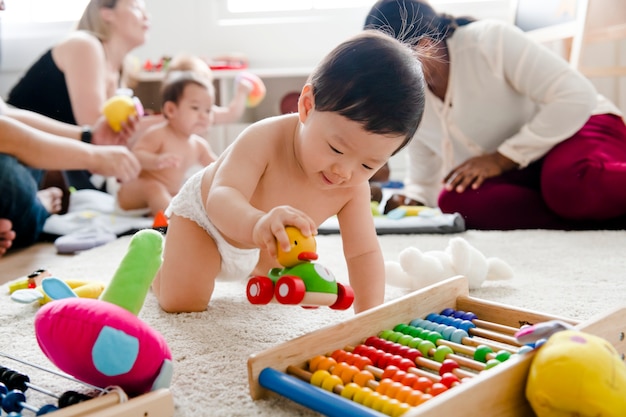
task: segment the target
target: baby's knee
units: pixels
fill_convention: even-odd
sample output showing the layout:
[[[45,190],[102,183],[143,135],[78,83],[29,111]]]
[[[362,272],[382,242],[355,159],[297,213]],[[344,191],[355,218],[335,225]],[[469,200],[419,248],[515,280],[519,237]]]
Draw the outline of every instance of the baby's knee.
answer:
[[[166,297],[157,297],[160,308],[167,313],[178,313],[201,312],[206,310],[209,302],[209,300],[198,297],[188,296],[183,299],[178,299],[174,297]]]
[[[152,285],[152,289],[162,310],[169,313],[196,312],[205,311],[210,300],[211,293],[196,291],[186,291],[179,289],[175,291],[162,291],[162,272],[159,270]]]

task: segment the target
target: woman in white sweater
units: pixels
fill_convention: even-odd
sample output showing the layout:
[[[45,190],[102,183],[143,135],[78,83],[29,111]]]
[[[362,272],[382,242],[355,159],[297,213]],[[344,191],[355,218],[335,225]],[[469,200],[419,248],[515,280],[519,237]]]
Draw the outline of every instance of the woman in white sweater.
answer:
[[[364,28],[381,30],[414,45],[423,66],[428,86],[424,116],[416,135],[405,151],[408,159],[408,172],[403,193],[389,199],[386,211],[401,204],[439,206],[443,212],[459,212],[465,217],[467,228],[504,230],[532,228],[563,229],[626,228],[626,126],[617,107],[597,93],[592,84],[558,55],[527,37],[516,27],[502,22],[450,16],[436,11],[424,0],[380,0],[371,8]]]

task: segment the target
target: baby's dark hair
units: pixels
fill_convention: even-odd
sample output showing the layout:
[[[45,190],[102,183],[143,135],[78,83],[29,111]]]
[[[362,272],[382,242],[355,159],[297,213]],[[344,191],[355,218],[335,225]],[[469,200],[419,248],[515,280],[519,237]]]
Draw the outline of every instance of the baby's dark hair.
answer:
[[[428,38],[435,41],[443,41],[452,35],[458,26],[463,26],[476,20],[471,17],[455,17],[445,13],[437,13],[426,0],[380,0],[371,7],[364,25],[364,29],[374,29],[382,31],[402,41],[415,45],[421,38]]]
[[[383,33],[374,31],[365,31],[342,43],[326,56],[314,70],[308,81],[312,86],[316,110],[334,112],[361,124],[366,131],[378,134],[403,135],[406,139],[396,152],[406,145],[414,135],[423,115],[425,98],[424,93],[424,82],[421,64],[410,47]]]
[[[161,88],[161,94],[162,106],[168,101],[178,104],[183,94],[185,87],[191,84],[194,84],[207,89],[214,96],[214,88],[210,80],[206,77],[193,71],[171,71],[167,76]]]

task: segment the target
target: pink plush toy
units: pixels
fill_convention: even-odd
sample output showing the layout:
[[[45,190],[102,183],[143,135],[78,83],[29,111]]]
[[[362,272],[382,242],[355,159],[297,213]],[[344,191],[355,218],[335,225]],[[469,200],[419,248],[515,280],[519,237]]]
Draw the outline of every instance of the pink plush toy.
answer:
[[[155,230],[145,229],[133,235],[128,251],[117,270],[114,277],[99,299],[76,298],[70,288],[63,281],[53,278],[46,278],[42,282],[45,291],[55,300],[43,306],[35,316],[35,329],[38,344],[46,356],[61,370],[84,382],[100,387],[119,386],[130,396],[139,395],[155,389],[169,387],[172,375],[172,356],[164,337],[137,317],[151,283],[161,262],[163,235]]]

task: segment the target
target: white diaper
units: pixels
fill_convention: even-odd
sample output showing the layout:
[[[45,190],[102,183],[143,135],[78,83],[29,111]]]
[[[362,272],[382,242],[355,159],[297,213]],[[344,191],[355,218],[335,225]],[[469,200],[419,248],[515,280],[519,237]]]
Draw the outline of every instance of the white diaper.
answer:
[[[246,279],[251,274],[258,261],[260,249],[244,249],[238,248],[228,243],[223,237],[219,231],[211,222],[206,213],[201,196],[201,186],[204,170],[201,170],[188,179],[178,193],[172,200],[165,213],[168,217],[173,213],[179,216],[187,218],[195,222],[205,230],[215,241],[222,258],[221,270],[217,278],[227,280],[236,280]]]

